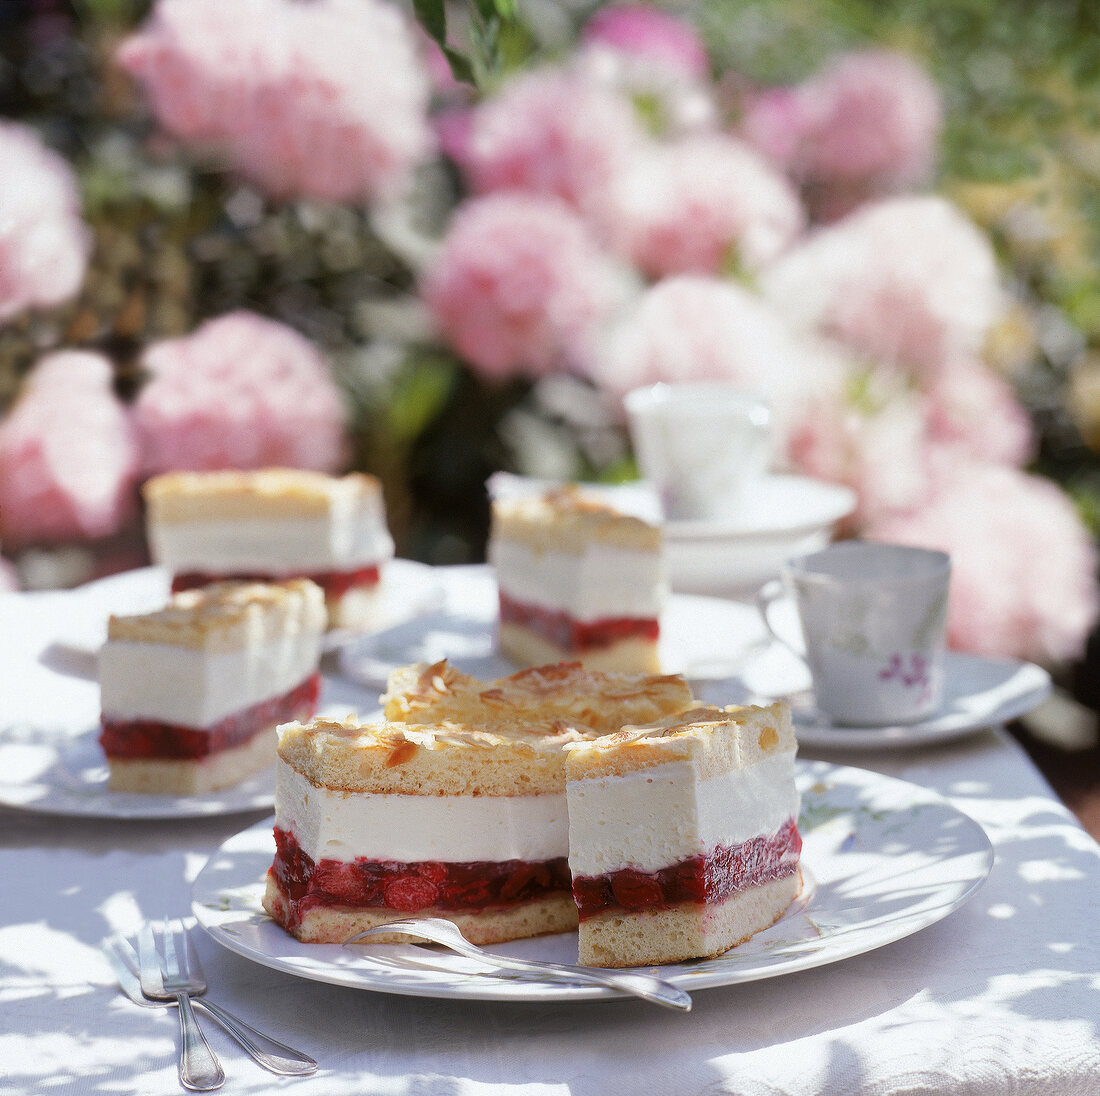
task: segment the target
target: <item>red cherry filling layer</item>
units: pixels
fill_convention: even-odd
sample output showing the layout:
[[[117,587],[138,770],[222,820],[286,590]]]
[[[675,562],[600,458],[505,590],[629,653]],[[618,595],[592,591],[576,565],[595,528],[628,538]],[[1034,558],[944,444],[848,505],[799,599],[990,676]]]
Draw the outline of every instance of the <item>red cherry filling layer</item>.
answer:
[[[202,730],[151,720],[113,720],[104,718],[99,741],[108,758],[122,760],[147,759],[195,760],[245,744],[258,734],[270,731],[277,724],[297,719],[309,719],[315,712],[321,688],[321,675],[317,672],[287,693],[266,700],[228,716],[213,726]]]
[[[612,910],[636,911],[663,908],[683,903],[712,903],[719,902],[742,890],[793,874],[797,868],[802,842],[793,817],[775,835],[756,837],[735,846],[719,846],[709,853],[692,857],[654,873],[647,873],[629,868],[599,876],[576,876],[573,880],[573,892],[581,920]]]
[[[552,610],[519,601],[501,592],[499,596],[501,621],[530,629],[566,651],[581,651],[607,647],[626,639],[635,638],[656,641],[659,635],[659,621],[655,618],[608,618],[587,622],[578,621],[564,611]]]
[[[377,908],[409,913],[430,907],[450,911],[477,911],[492,907],[507,907],[570,891],[570,876],[566,857],[537,862],[516,859],[499,862],[405,862],[359,858],[352,861],[314,860],[302,849],[291,832],[275,827],[276,854],[270,870],[287,900],[291,928],[311,909],[332,907]]]
[[[339,598],[353,588],[368,588],[378,584],[380,577],[379,564],[347,571],[326,571],[277,576],[270,573],[256,572],[234,572],[224,573],[197,571],[182,572],[173,576],[171,588],[173,593],[204,586],[216,582],[230,581],[249,582],[273,582],[295,577],[309,578],[322,588],[327,598]]]

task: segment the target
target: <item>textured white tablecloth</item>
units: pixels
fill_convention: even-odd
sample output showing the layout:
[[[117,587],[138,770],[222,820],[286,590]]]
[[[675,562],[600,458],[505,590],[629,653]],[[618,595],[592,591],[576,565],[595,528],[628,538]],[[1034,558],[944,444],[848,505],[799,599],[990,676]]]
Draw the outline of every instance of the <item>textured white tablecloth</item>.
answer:
[[[198,930],[195,939],[215,996],[227,1006],[318,1059],[322,1069],[310,1079],[276,1078],[257,1067],[213,1024],[206,1025],[228,1075],[223,1092],[432,1096],[566,1096],[699,1096],[714,1093],[760,1096],[1037,1094],[1093,1096],[1100,1092],[1100,849],[1058,801],[1010,737],[994,729],[933,751],[831,757],[934,788],[984,826],[997,852],[993,873],[974,899],[943,921],[880,950],[822,968],[748,984],[698,991],[692,1013],[677,1015],[631,999],[561,1005],[460,1002],[389,995],[295,979],[228,953]],[[49,816],[0,807],[0,1094],[176,1093],[177,1024],[174,1012],[140,1010],[122,997],[98,945],[109,932],[136,930],[144,919],[189,912],[191,880],[225,838],[263,817],[263,812],[208,819],[141,822]],[[30,664],[63,617],[73,629],[71,595],[0,596],[0,711],[34,715],[31,688],[42,684]],[[88,698],[74,678],[41,699],[42,711],[57,719]]]

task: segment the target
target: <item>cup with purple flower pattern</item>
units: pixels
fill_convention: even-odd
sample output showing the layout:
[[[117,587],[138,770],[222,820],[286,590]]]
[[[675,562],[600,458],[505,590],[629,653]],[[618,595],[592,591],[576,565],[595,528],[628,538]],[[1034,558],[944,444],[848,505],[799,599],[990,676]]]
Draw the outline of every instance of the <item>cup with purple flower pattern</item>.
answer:
[[[935,713],[942,704],[947,603],[951,563],[947,553],[910,546],[847,540],[787,562],[780,578],[766,584],[756,598],[764,623],[773,637],[795,652],[810,668],[816,707],[837,726],[881,726],[917,722]],[[770,613],[776,601],[788,596],[794,599],[805,648],[799,649],[774,629]]]

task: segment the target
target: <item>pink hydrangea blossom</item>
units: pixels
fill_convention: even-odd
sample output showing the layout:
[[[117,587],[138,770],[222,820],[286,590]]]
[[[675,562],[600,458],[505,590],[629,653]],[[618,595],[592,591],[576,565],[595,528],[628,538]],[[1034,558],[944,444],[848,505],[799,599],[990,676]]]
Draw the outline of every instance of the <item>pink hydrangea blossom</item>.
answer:
[[[1031,419],[1009,384],[980,359],[969,357],[953,358],[929,377],[924,391],[930,438],[935,442],[956,445],[975,458],[1019,466],[1026,464],[1035,453],[1035,438]]]
[[[595,331],[620,299],[621,285],[616,271],[593,241],[583,222],[567,205],[553,198],[521,193],[499,193],[472,200],[458,210],[438,253],[423,274],[423,297],[442,335],[476,371],[489,378],[503,378],[514,374],[537,376],[559,369],[575,369],[588,358]]]
[[[857,494],[857,506],[848,523],[856,529],[880,515],[911,507],[924,498],[929,488],[927,425],[920,397],[898,377],[862,370],[849,363],[801,404],[788,433],[787,458],[792,468],[811,477],[848,486]]]
[[[581,40],[584,45],[596,44],[651,63],[675,70],[692,79],[702,79],[709,73],[709,59],[701,39],[691,24],[650,5],[630,3],[623,3],[601,8],[588,20],[582,31]]]
[[[0,424],[0,532],[7,547],[101,538],[116,533],[135,512],[139,452],[126,410],[113,392],[111,363],[98,354],[81,351],[60,351],[42,358],[29,375],[15,404]]]
[[[683,273],[720,273],[728,269],[756,271],[779,255],[803,228],[804,216],[800,200],[787,180],[744,143],[717,133],[649,147],[634,158],[630,168],[617,179],[612,206],[614,213],[605,232],[612,245],[651,277]]]
[[[798,328],[827,334],[879,362],[917,370],[937,370],[950,356],[977,354],[1004,304],[991,242],[953,205],[939,196],[884,198],[830,226],[818,229],[788,251],[761,275],[761,290]]]
[[[155,343],[146,350],[142,361],[150,376],[133,405],[133,415],[141,440],[146,474],[176,469],[198,470],[287,466],[334,472],[346,458],[345,407],[327,365],[315,346],[291,327],[248,312],[239,311],[205,322],[192,334]]]
[[[797,407],[821,385],[830,383],[840,363],[827,347],[798,338],[780,316],[754,294],[727,280],[699,275],[680,275],[666,278],[649,288],[608,330],[591,365],[590,377],[613,398],[620,399],[631,389],[651,384],[707,380],[733,381],[772,405],[777,449],[783,449],[787,425],[795,416]]]
[[[465,151],[466,158],[461,164],[473,188],[481,194],[511,189],[557,198],[586,215],[597,215],[604,205],[606,192],[645,137],[626,98],[574,71],[546,67],[513,77],[497,94],[476,107]]]
[[[117,52],[121,65],[141,82],[162,125],[181,139],[212,144],[241,174],[278,199],[304,196],[334,201],[386,200],[402,193],[413,170],[435,147],[427,117],[430,79],[411,26],[395,5],[379,0],[233,0],[159,0],[149,21]]]
[[[91,247],[91,236],[83,222],[76,178],[65,159],[45,146],[32,130],[20,124],[0,121],[0,314],[1,323],[32,307],[51,307],[74,297],[81,287]]]
[[[864,530],[867,538],[937,548],[952,554],[947,637],[952,648],[987,656],[1015,657],[1046,663],[1079,657],[1098,613],[1096,547],[1066,495],[1051,482],[1002,464],[967,459],[962,453],[940,452],[935,490],[926,503],[911,512],[886,517]]]

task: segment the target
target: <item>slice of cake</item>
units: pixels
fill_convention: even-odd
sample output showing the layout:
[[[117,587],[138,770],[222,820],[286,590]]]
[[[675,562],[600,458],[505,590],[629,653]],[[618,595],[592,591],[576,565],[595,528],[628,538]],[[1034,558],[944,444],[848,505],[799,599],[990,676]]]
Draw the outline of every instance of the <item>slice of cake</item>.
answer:
[[[413,724],[431,724],[452,721],[483,727],[516,725],[531,717],[544,723],[560,719],[603,735],[620,729],[627,724],[649,723],[697,705],[686,679],[679,675],[627,674],[586,669],[579,661],[529,668],[487,683],[460,671],[445,660],[434,664],[420,663],[391,672],[382,702],[386,719]]]
[[[518,727],[506,735],[452,725],[415,727],[392,723],[364,724],[353,719],[281,726],[275,820],[276,855],[267,876],[264,909],[291,934],[302,941],[336,943],[370,927],[414,914],[447,917],[471,940],[481,944],[571,930],[578,924],[567,860],[568,829],[562,744],[579,738],[579,732],[564,725]]]
[[[146,614],[110,617],[107,639],[99,654],[102,719],[100,742],[108,760],[111,790],[160,794],[200,794],[234,784],[275,762],[277,724],[313,716],[320,691],[319,661],[326,620],[322,590],[308,579],[296,579],[276,584],[216,584],[174,595],[166,607]]]
[[[576,659],[593,669],[633,672],[658,671],[659,619],[667,592],[662,559],[661,528],[587,497],[575,488],[565,488],[534,496],[493,500],[488,557],[497,577],[500,611],[499,636],[501,653],[521,665],[534,665]]]
[[[579,916],[579,957],[582,964],[611,967],[659,964],[719,954],[777,921],[800,890],[798,814],[799,799],[794,780],[795,739],[789,710],[783,703],[764,707],[702,708],[646,726],[630,727],[597,740],[566,744],[570,864]]]
[[[387,528],[380,484],[372,475],[354,474],[337,477],[307,470],[270,468],[251,471],[174,472],[151,478],[144,486],[149,544],[153,560],[173,573],[173,590],[189,589],[219,580],[268,581],[307,576],[324,590],[330,627],[362,629],[375,622],[382,566],[393,555],[394,545]]]

